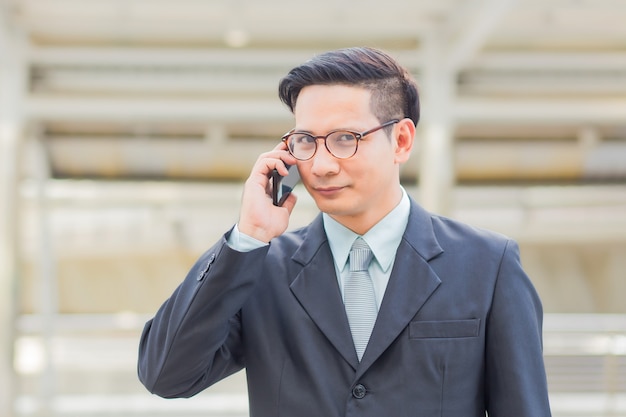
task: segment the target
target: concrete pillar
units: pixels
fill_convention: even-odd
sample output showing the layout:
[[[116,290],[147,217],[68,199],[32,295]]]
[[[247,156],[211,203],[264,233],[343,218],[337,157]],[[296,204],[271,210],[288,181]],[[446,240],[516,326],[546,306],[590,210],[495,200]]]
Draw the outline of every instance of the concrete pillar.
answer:
[[[453,109],[456,86],[455,72],[446,65],[443,43],[434,36],[427,38],[424,50],[425,54],[425,65],[422,79],[423,109],[423,123],[420,141],[419,201],[428,210],[445,215],[449,215],[452,208],[451,198],[455,182],[454,155],[454,132]]]
[[[9,417],[14,415],[13,410],[15,391],[15,377],[13,365],[13,349],[15,337],[15,320],[17,312],[18,258],[17,246],[18,203],[17,193],[19,149],[23,123],[23,100],[25,80],[24,49],[21,36],[10,30],[5,16],[0,11],[0,388],[0,415]]]
[[[41,131],[33,129],[34,137],[30,137],[28,143],[32,145],[29,149],[35,163],[34,177],[36,184],[36,218],[38,223],[37,280],[39,290],[37,294],[38,313],[41,315],[42,331],[41,335],[43,343],[44,365],[39,383],[39,415],[46,416],[53,414],[52,405],[56,394],[57,372],[53,356],[53,340],[57,330],[56,321],[59,311],[57,266],[50,215],[51,211],[48,201],[46,187],[50,179],[50,169],[45,153]]]

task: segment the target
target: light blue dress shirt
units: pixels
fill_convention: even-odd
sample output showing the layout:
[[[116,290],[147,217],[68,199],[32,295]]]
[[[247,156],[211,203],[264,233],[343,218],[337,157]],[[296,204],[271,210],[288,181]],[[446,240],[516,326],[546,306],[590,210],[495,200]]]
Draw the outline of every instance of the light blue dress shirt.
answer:
[[[407,225],[410,209],[410,202],[406,192],[402,187],[402,197],[400,203],[389,213],[375,225],[362,237],[371,248],[374,256],[368,271],[372,279],[378,308],[380,307],[391,273],[397,250]],[[348,258],[351,246],[359,235],[339,223],[323,212],[323,221],[332,254],[334,259],[338,282],[343,297],[343,284],[349,273]],[[240,232],[236,224],[227,241],[230,247],[241,252],[250,251],[268,244]]]
[[[397,250],[407,225],[410,209],[410,202],[405,190],[402,188],[402,197],[400,202],[397,206],[366,233],[362,237],[372,250],[374,257],[369,267],[368,271],[373,282],[377,305],[379,309],[390,277]],[[359,235],[345,227],[324,213],[323,217],[325,229],[333,256],[341,293],[343,298],[344,283],[349,273],[349,264],[348,259],[351,246]]]

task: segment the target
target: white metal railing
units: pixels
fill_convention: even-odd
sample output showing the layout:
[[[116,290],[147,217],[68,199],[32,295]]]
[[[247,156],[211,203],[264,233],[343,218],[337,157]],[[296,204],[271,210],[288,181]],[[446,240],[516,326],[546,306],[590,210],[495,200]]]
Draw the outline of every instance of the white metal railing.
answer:
[[[40,388],[23,393],[15,400],[16,415],[20,417],[35,416],[44,408],[50,416],[174,416],[183,413],[188,416],[247,416],[247,400],[244,375],[240,374],[192,399],[173,402],[156,398],[147,393],[139,383],[135,374],[137,345],[140,332],[148,316],[129,313],[104,315],[60,315],[51,320],[35,315],[22,315],[17,322],[18,336],[15,362],[19,380],[28,381]],[[544,350],[554,417],[626,417],[626,315],[572,314],[546,314],[544,322]],[[79,378],[95,379],[99,380],[94,389]],[[43,384],[55,378],[65,380],[64,384]],[[54,332],[44,329],[45,323],[54,323]],[[61,393],[60,385],[70,387]],[[72,377],[77,380],[68,384],[67,379]],[[49,339],[44,338],[45,334],[53,334]]]

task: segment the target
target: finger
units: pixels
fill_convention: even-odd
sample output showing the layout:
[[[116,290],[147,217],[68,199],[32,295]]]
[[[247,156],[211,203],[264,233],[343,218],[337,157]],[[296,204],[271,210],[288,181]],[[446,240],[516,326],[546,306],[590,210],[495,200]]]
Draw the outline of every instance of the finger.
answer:
[[[287,209],[290,215],[291,215],[292,211],[295,206],[297,202],[297,195],[292,192],[291,192],[285,200],[282,206],[282,207]]]
[[[269,177],[271,174],[272,170],[276,169],[280,173],[284,175],[286,170],[285,164],[280,158],[280,154],[265,153],[267,154],[260,155],[256,162],[252,170],[252,175],[257,175]]]
[[[289,165],[294,165],[297,161],[295,157],[288,151],[288,147],[286,143],[282,141],[281,141],[274,147],[274,151],[281,151],[279,155],[280,159],[282,160]]]
[[[265,173],[270,176],[272,170],[276,169],[281,176],[284,176],[288,174],[287,166],[296,164],[297,160],[286,151],[280,151],[282,152],[275,153],[273,152],[262,155],[257,162],[260,165],[258,170]]]

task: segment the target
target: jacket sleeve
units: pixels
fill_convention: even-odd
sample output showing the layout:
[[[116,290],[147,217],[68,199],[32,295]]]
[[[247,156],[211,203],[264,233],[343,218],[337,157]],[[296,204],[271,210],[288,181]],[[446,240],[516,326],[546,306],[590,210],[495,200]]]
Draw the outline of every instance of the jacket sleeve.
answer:
[[[207,387],[244,367],[245,363],[242,352],[239,311],[252,292],[267,251],[266,247],[243,253],[231,249],[223,237],[219,242],[202,255],[192,268],[185,279],[170,297],[160,308],[153,319],[147,322],[144,328],[139,345],[138,374],[140,380],[150,392],[166,398],[193,396]]]
[[[551,416],[542,348],[542,327],[543,313],[540,300],[530,280],[524,272],[520,262],[518,245],[509,239],[505,248],[498,274],[487,324],[486,365],[486,404],[489,417],[547,417]]]

